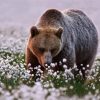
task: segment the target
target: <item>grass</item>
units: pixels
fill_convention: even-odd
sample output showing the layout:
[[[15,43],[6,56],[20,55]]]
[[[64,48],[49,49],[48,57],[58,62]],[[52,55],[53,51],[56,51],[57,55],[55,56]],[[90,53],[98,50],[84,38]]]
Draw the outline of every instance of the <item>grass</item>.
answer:
[[[32,79],[26,76],[25,78],[25,74],[28,74],[29,75],[27,71],[27,69],[26,71],[24,67],[25,61],[25,56],[24,54],[9,52],[5,51],[1,51],[0,54],[0,58],[3,58],[0,60],[3,60],[3,66],[0,66],[2,70],[0,72],[0,80],[3,84],[4,82],[5,87],[7,90],[11,90],[15,88],[21,84],[26,84],[30,86],[34,85],[34,81],[32,81]]]
[[[94,68],[95,73],[93,75],[92,73],[93,79],[86,83],[82,80],[80,75],[75,79],[74,79],[70,77],[65,77],[63,72],[59,72],[61,73],[57,75],[49,75],[45,78],[43,79],[45,80],[42,80],[43,87],[47,89],[52,87],[56,88],[60,90],[62,95],[66,95],[70,96],[77,95],[80,97],[81,97],[89,93],[93,94],[98,93],[99,95],[100,91],[100,59],[97,59],[95,62],[95,70]],[[34,86],[34,82],[35,83],[28,71],[24,68],[25,60],[25,55],[22,53],[16,53],[5,51],[0,51],[0,83],[4,84],[3,88],[4,88],[9,91],[11,92],[11,91],[19,86],[19,85],[24,84],[25,84],[31,87]]]

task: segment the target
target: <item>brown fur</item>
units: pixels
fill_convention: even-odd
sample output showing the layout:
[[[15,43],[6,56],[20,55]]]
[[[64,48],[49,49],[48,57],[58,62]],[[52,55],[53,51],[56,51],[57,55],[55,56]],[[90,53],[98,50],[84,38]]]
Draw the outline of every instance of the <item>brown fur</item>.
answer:
[[[97,50],[98,44],[98,35],[95,27],[91,20],[81,11],[79,10],[75,10],[71,9],[71,10],[62,11],[62,12],[55,9],[49,9],[51,10],[47,10],[40,18],[37,24],[30,29],[30,34],[26,50],[26,59],[27,69],[28,67],[29,62],[31,65],[30,67],[34,68],[36,66],[41,65],[41,68],[44,72],[45,68],[45,63],[51,64],[49,63],[53,62],[57,62],[58,64],[56,67],[56,69],[62,69],[62,66],[59,65],[59,61],[60,61],[64,58],[68,59],[67,60],[67,62],[65,63],[68,67],[69,68],[73,68],[74,64],[76,64],[79,70],[81,70],[83,74],[83,77],[85,77],[85,72],[88,68],[89,70],[93,64]],[[31,72],[35,74],[36,74],[36,71]],[[85,67],[85,70],[83,70],[83,67]],[[80,65],[83,64],[83,66]],[[86,66],[89,65],[89,67]]]

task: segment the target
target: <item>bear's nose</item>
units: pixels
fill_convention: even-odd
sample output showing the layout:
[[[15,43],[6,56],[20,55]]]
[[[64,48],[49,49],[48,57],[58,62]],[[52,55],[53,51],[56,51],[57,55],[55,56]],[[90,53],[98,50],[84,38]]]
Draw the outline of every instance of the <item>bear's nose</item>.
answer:
[[[51,65],[50,64],[52,63],[52,59],[51,56],[46,56],[45,59],[45,64]]]

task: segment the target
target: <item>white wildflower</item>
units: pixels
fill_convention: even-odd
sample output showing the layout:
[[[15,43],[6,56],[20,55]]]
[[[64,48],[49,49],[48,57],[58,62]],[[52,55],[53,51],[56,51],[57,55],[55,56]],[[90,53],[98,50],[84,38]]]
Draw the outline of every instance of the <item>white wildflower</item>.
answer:
[[[72,90],[74,87],[72,86],[68,87]]]
[[[63,65],[63,68],[66,69],[67,69],[67,65]]]
[[[65,59],[64,57],[62,61],[64,62],[62,63],[64,63],[68,62],[67,61],[66,57]]]
[[[54,72],[53,75],[55,78],[57,76],[57,72]]]
[[[55,64],[53,63],[50,64],[51,67],[55,67]]]

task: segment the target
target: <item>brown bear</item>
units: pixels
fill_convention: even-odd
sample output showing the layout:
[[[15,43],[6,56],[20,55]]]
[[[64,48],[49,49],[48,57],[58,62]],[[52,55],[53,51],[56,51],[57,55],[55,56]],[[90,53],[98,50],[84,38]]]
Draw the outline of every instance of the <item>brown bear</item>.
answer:
[[[64,58],[68,59],[67,60],[65,64],[66,64],[68,68],[73,68],[74,66],[74,64],[76,64],[78,69],[82,71],[83,76],[85,79],[85,72],[88,68],[89,70],[93,64],[97,52],[98,42],[98,36],[97,31],[93,23],[92,22],[82,11],[78,10],[71,9],[63,11],[59,11],[55,9],[49,9],[41,16],[36,25],[31,27],[30,31],[30,35],[29,37],[27,46],[26,51],[26,62],[27,68],[29,68],[28,64],[30,64],[30,67],[34,69],[34,67],[39,65],[40,64],[43,71],[45,70],[45,64],[48,64],[61,61]],[[58,70],[62,69],[62,66],[59,65],[59,62],[56,67]],[[36,73],[33,69],[33,71],[32,73],[36,74]],[[83,66],[86,69],[84,70],[83,71]]]

